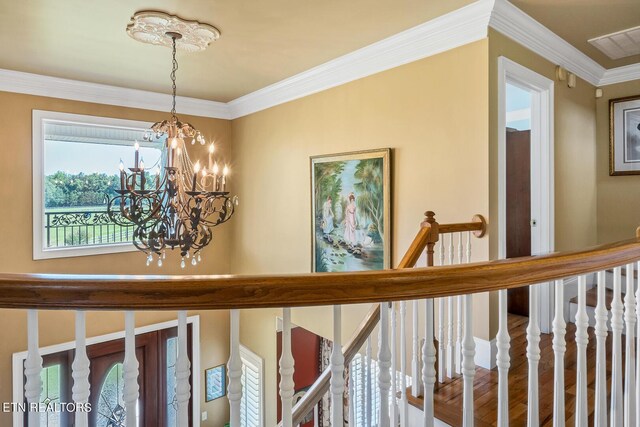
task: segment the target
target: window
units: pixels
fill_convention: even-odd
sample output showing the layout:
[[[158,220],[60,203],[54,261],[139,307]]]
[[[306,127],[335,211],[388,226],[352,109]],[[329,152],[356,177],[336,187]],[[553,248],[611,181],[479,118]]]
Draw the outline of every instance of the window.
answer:
[[[42,389],[40,401],[45,404],[54,403],[61,403],[61,380],[61,364],[54,364],[43,368],[41,373]],[[61,427],[61,412],[46,411],[41,413],[40,418],[40,426],[45,427]]]
[[[107,214],[107,197],[113,198],[120,185],[118,168],[121,158],[127,166],[133,155],[135,142],[140,143],[140,154],[150,179],[159,169],[164,145],[161,140],[144,141],[143,137],[150,123],[40,111],[33,111],[33,177],[34,259],[49,258],[119,252],[133,250],[132,239],[133,227],[123,227],[112,222]]]
[[[240,347],[240,355],[242,363],[242,372],[241,381],[242,385],[241,412],[241,421],[240,425],[243,427],[262,427],[264,424],[264,405],[263,398],[264,394],[263,379],[263,360],[258,356],[242,345]]]

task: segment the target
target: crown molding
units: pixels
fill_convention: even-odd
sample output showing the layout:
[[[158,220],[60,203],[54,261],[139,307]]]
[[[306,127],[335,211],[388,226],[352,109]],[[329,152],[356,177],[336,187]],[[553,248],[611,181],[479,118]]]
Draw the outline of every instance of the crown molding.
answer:
[[[605,68],[528,15],[506,0],[495,0],[494,6],[489,25],[494,29],[555,64],[559,65],[597,87],[605,72]]]
[[[481,0],[469,5],[387,38],[286,79],[236,99],[230,102],[231,116],[234,119],[322,91],[430,56],[485,38],[491,13],[492,1]]]
[[[640,80],[640,63],[639,63],[629,65],[610,69],[606,70],[603,76],[600,81],[600,86],[602,86],[619,83],[635,80]]]
[[[168,111],[171,104],[171,95],[147,91],[79,81],[10,70],[0,70],[0,91],[10,92],[110,105],[159,111]],[[178,96],[177,101],[177,111],[183,114],[222,119],[230,119],[229,106],[225,103]]]
[[[186,97],[177,97],[177,109],[179,113],[205,117],[231,120],[319,92],[486,38],[488,27],[492,28],[553,63],[563,67],[595,86],[601,86],[640,79],[640,63],[607,70],[576,48],[506,0],[479,0],[464,7],[325,63],[306,71],[226,103]],[[0,70],[0,91],[11,92],[157,111],[166,111],[171,103],[171,95],[8,70]]]

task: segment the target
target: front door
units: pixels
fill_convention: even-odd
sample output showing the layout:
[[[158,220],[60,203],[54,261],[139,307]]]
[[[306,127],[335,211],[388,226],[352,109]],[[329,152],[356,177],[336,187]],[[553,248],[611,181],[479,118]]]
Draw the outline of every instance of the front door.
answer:
[[[175,389],[175,364],[177,356],[177,327],[136,335],[136,355],[139,365],[138,386],[139,384],[138,417],[137,427],[172,427],[177,425],[177,405]],[[123,366],[124,358],[124,338],[87,346],[87,355],[90,361],[90,400],[92,410],[89,415],[89,427],[124,427],[125,423]],[[61,402],[71,402],[73,381],[71,365],[75,356],[74,349],[43,356],[43,389],[41,401],[49,400]],[[74,426],[74,417],[63,413],[47,413],[42,416],[41,425]],[[192,361],[192,328],[188,324],[188,356]],[[192,399],[189,401],[189,425],[192,426]],[[192,391],[192,376],[189,377]],[[26,415],[24,425],[27,425]]]

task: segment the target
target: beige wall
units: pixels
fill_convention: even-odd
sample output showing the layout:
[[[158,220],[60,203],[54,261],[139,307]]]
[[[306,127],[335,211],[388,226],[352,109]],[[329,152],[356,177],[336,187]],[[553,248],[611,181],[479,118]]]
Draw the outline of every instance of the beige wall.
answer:
[[[598,190],[597,207],[597,222],[598,242],[603,243],[627,239],[633,237],[636,227],[640,226],[640,176],[635,175],[627,176],[609,176],[609,100],[617,98],[640,95],[640,80],[632,81],[603,87],[603,97],[596,101],[597,127],[597,186]]]
[[[392,181],[393,266],[397,262],[415,235],[425,210],[434,210],[441,222],[469,221],[474,213],[487,214],[489,206],[488,133],[488,41],[484,40],[362,79],[254,114],[233,121],[233,154],[237,179],[235,187],[241,198],[240,209],[234,222],[231,262],[232,272],[245,274],[306,272],[310,270],[310,181],[309,156],[387,147],[393,148]],[[241,313],[241,341],[265,358],[267,397],[275,390],[275,315],[280,312],[272,310],[252,310]],[[294,310],[293,322],[330,338],[330,312],[326,307],[310,310]],[[485,296],[478,296],[476,307],[475,335],[489,338]],[[367,305],[345,310],[344,334],[347,338],[367,309]],[[488,241],[474,241],[475,259],[487,259]],[[275,405],[267,400],[267,426],[275,423]]]
[[[163,268],[145,266],[145,256],[138,252],[33,261],[32,253],[32,110],[37,109],[153,122],[165,117],[165,113],[0,92],[0,112],[1,122],[8,133],[0,142],[4,154],[0,158],[0,199],[11,202],[0,204],[0,233],[6,243],[0,246],[0,272],[29,273],[144,274],[180,274],[179,258],[168,256]],[[11,328],[4,328],[1,336],[4,347],[0,351],[0,401],[11,401],[11,354],[26,349],[26,312],[19,310],[0,310],[0,320]],[[200,313],[202,317],[202,369],[226,362],[228,355],[228,311]],[[73,318],[71,312],[52,311],[41,313],[41,345],[50,345],[71,340],[73,336]],[[212,246],[203,252],[203,262],[198,269],[198,273],[209,274],[229,272],[229,227],[221,227]],[[230,158],[231,126],[229,121],[187,116],[180,116],[184,120],[190,122],[204,133],[207,138],[215,138],[223,155]],[[122,313],[90,313],[88,319],[88,337],[124,329]],[[223,399],[205,404],[203,396],[201,409],[209,411],[209,426],[222,426],[226,420],[228,411]],[[158,313],[142,313],[137,316],[137,326],[146,325],[175,318],[176,314],[171,312]],[[0,425],[9,424],[10,415],[0,413]],[[206,149],[198,146],[198,152]]]

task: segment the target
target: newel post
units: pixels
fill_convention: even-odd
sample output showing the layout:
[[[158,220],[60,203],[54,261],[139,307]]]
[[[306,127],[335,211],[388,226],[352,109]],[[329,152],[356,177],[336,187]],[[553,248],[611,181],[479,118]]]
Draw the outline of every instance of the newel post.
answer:
[[[438,242],[439,238],[439,225],[435,218],[435,213],[432,211],[426,211],[425,214],[425,220],[421,224],[422,227],[430,227],[430,232],[427,245],[427,266],[434,266],[434,245]]]

